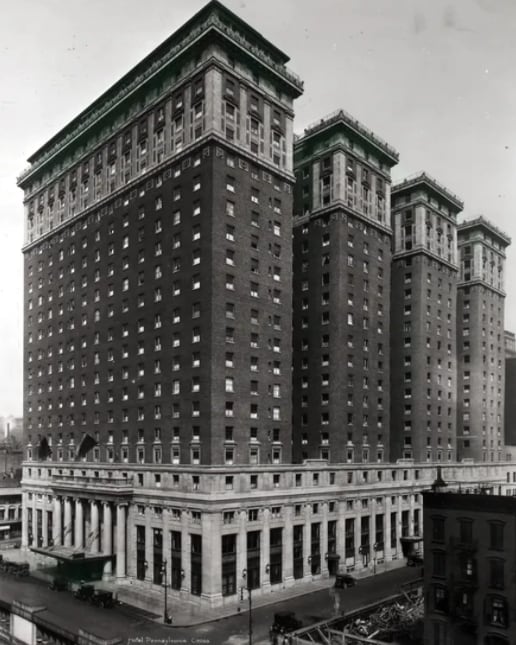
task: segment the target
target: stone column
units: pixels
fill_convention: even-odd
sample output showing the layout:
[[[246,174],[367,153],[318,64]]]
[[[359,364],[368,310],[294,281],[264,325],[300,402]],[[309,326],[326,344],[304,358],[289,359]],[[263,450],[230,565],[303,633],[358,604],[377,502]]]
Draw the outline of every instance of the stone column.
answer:
[[[306,503],[304,511],[305,521],[303,535],[303,568],[304,578],[311,578],[311,562],[308,561],[311,556],[311,504]]]
[[[181,516],[181,566],[184,572],[184,576],[181,583],[181,591],[190,593],[191,587],[191,542],[189,530],[188,515],[184,510]]]
[[[125,578],[126,572],[126,509],[125,505],[118,504],[117,509],[117,524],[116,531],[117,529],[116,550],[116,578]]]
[[[45,506],[42,510],[42,546],[44,547],[48,547],[48,516],[47,509]]]
[[[98,504],[96,500],[90,500],[90,521],[91,543],[91,552],[97,554],[99,551],[100,536],[99,525],[99,511]]]
[[[328,506],[327,502],[322,502],[322,516],[320,536],[321,567],[321,575],[327,578],[328,574],[328,562],[327,558],[328,550]]]
[[[31,511],[32,513],[32,535],[31,546],[38,546],[38,531],[37,516],[37,512],[35,500],[35,496],[33,493],[33,503]]]
[[[82,499],[76,497],[75,504],[75,539],[74,543],[75,549],[83,549],[84,545],[84,521],[83,504]]]
[[[171,573],[172,569],[171,556],[171,541],[170,524],[169,520],[170,516],[170,510],[164,510],[163,513],[162,545],[163,551],[163,562],[166,563],[167,577],[167,584],[170,585],[171,583]]]
[[[221,583],[222,577],[221,527],[222,513],[203,513],[202,518],[202,597],[212,601],[222,596],[222,587]]]
[[[262,587],[265,591],[270,589],[270,574],[265,570],[270,564],[270,511],[267,507],[263,509],[260,554],[260,559],[261,565],[260,578],[262,582]]]
[[[414,500],[414,495],[410,493],[409,494],[409,536],[414,536],[414,509],[415,505]]]
[[[246,528],[247,514],[245,510],[241,510],[239,514],[237,542],[237,582],[238,586],[247,587],[247,578],[243,578],[242,572],[247,569],[247,535]]]
[[[111,555],[113,550],[112,545],[112,533],[113,529],[112,522],[112,511],[110,502],[103,502],[103,524],[102,547],[102,552],[107,555]],[[103,577],[109,577],[112,575],[112,560],[109,559],[104,562]]]
[[[53,522],[52,533],[53,538],[53,542],[55,546],[60,546],[62,543],[62,516],[61,514],[62,502],[60,497],[56,496],[54,499]]]
[[[363,562],[363,557],[360,553],[361,539],[361,515],[355,512],[354,515],[355,544],[355,566],[358,565],[362,568]]]
[[[151,514],[152,510],[148,505],[145,509],[145,559],[147,564],[145,572],[145,580],[152,582],[153,578],[154,567],[153,528],[151,522]]]
[[[337,553],[340,557],[339,562],[339,566],[345,567],[345,516],[346,502],[345,501],[341,502],[338,502],[337,536],[337,541],[336,545]]]
[[[292,584],[294,583],[293,572],[293,506],[289,505],[284,507],[285,515],[285,520],[283,542],[283,577],[286,585]]]
[[[28,504],[28,497],[27,493],[23,493],[22,498],[22,548],[28,548],[29,544],[28,531],[28,513],[30,512]]]
[[[390,561],[392,557],[391,542],[391,501],[390,496],[385,496],[384,506],[385,510],[384,515],[384,558],[386,563]]]
[[[64,547],[70,547],[72,543],[72,535],[73,531],[72,520],[72,499],[66,496],[64,504]]]

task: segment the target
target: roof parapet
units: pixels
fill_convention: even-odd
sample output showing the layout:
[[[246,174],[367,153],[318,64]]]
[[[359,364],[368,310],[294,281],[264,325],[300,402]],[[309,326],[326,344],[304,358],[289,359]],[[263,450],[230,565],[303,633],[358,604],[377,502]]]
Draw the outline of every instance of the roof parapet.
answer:
[[[464,204],[463,202],[459,197],[430,175],[424,171],[420,171],[407,177],[401,181],[393,185],[391,191],[391,195],[398,191],[404,190],[419,183],[425,183],[427,184],[436,191],[440,193],[456,206],[459,211],[463,210]]]
[[[487,229],[492,233],[499,237],[507,246],[511,244],[512,241],[510,237],[500,229],[493,224],[483,216],[481,215],[473,219],[462,222],[457,226],[458,233],[468,228],[479,227],[483,227]]]
[[[296,135],[295,140],[295,146],[303,143],[305,139],[331,126],[340,122],[354,130],[363,137],[373,143],[396,163],[399,161],[399,154],[396,149],[385,141],[343,109],[339,109],[306,127],[302,135]]]

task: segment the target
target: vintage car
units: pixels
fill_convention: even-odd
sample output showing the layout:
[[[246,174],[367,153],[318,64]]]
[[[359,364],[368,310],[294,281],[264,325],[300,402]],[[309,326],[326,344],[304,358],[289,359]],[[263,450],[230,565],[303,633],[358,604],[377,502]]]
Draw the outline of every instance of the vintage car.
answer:
[[[409,555],[408,554],[407,561],[407,566],[414,567],[419,566],[423,566],[424,562],[424,560],[421,554],[417,552],[416,552]]]
[[[357,582],[355,578],[351,575],[346,573],[340,573],[342,574],[337,574],[335,580],[335,585],[334,583],[335,588],[344,588],[356,586]]]
[[[81,600],[87,601],[91,601],[92,598],[95,592],[95,587],[91,584],[87,584],[81,583],[79,587],[74,591],[74,596]]]
[[[296,630],[302,627],[302,622],[296,618],[294,612],[286,611],[282,612],[274,613],[274,621],[270,631],[272,635],[285,634]]]
[[[69,586],[68,581],[66,578],[58,577],[56,577],[51,580],[49,587],[51,590],[60,591],[64,591],[68,590]]]
[[[106,608],[110,608],[114,607],[115,603],[112,591],[95,590],[91,598],[91,603],[99,607]]]

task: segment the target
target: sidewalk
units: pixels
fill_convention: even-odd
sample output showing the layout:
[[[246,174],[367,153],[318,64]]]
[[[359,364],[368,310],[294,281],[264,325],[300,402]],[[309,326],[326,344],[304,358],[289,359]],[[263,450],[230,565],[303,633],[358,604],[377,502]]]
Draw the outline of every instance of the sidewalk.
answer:
[[[248,608],[248,593],[244,590],[243,599],[237,604],[229,605],[225,607],[207,608],[199,607],[187,600],[181,601],[174,599],[170,603],[173,616],[173,622],[172,627],[189,627],[217,621],[246,612]],[[252,609],[274,604],[318,591],[330,588],[334,583],[334,578],[326,578],[317,580],[299,583],[291,587],[274,591],[258,596],[252,596]],[[156,622],[162,621],[161,616]]]
[[[242,599],[239,593],[239,601],[227,605],[213,608],[201,607],[187,598],[169,597],[169,613],[172,617],[173,622],[171,627],[191,627],[214,622],[244,613],[248,611],[248,594],[244,589]],[[327,577],[309,581],[297,582],[294,586],[273,590],[265,594],[252,594],[252,606],[253,610],[258,608],[283,602],[295,598],[333,587],[334,577]],[[119,600],[127,604],[149,610],[148,604],[144,608],[139,602],[142,595],[141,589],[132,594],[130,590],[130,585],[121,585],[116,588]],[[156,622],[162,623],[163,609],[163,590],[148,589],[153,601],[153,611],[160,616],[155,618]],[[366,570],[354,575],[359,581],[373,576],[372,571]],[[391,566],[378,572],[378,576],[403,567],[401,562],[395,566]]]
[[[144,619],[155,622],[165,628],[192,627],[214,622],[245,613],[248,609],[248,594],[245,589],[241,598],[239,589],[238,600],[234,600],[226,605],[213,608],[201,606],[187,594],[181,597],[168,595],[168,610],[174,622],[169,626],[163,625],[164,589],[151,585],[144,590],[139,586],[133,586],[130,581],[121,584],[105,581],[94,582],[96,587],[113,591],[123,607]],[[252,592],[252,605],[253,609],[275,604],[332,587],[334,583],[334,578],[326,577],[297,583],[285,588],[275,589],[265,593]],[[21,550],[4,550],[6,559],[31,562],[32,576],[45,580],[50,576],[36,568],[40,557],[32,553]],[[372,571],[366,570],[354,575],[359,579],[372,577]],[[378,575],[400,568],[401,560],[398,565],[388,567],[377,574]]]

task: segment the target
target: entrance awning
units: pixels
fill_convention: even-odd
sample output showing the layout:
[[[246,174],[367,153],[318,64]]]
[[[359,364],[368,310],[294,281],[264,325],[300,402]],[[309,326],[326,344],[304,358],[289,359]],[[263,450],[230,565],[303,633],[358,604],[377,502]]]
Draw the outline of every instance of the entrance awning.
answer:
[[[327,559],[330,560],[340,560],[340,555],[335,553],[329,553]]]
[[[52,547],[31,547],[30,550],[36,553],[57,559],[64,562],[102,562],[114,557],[113,554],[92,553],[81,550],[77,550],[72,547],[67,547],[56,546]]]
[[[0,531],[7,531],[11,529],[11,526],[9,525],[3,525],[5,526],[0,526]]]

